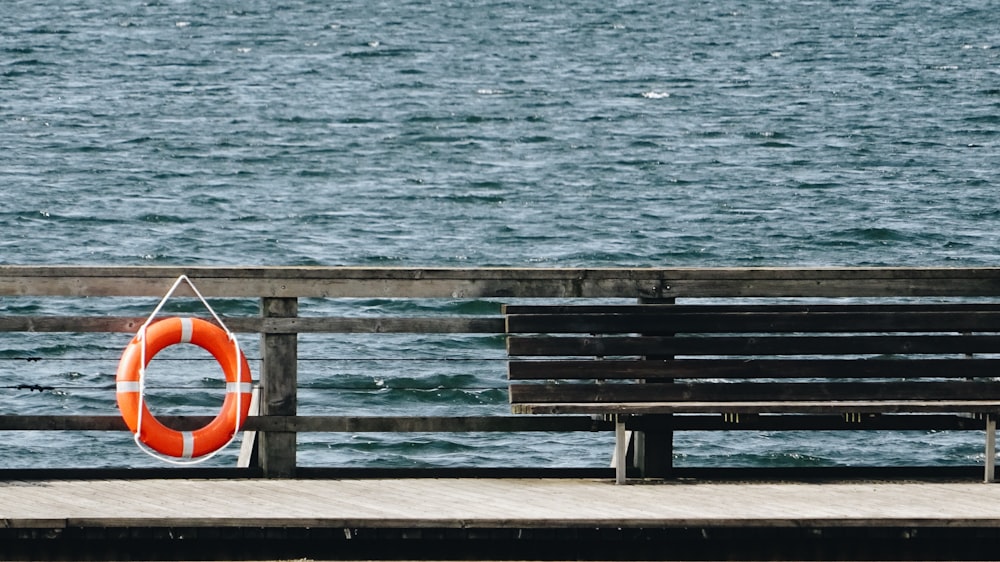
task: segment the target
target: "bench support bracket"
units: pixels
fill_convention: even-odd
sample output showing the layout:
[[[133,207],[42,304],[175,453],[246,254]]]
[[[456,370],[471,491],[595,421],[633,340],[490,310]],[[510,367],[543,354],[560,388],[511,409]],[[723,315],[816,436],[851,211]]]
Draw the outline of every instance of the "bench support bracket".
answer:
[[[628,464],[627,454],[628,444],[628,437],[625,426],[626,415],[615,415],[615,457],[616,461],[615,466],[616,484],[626,484],[626,472]]]
[[[997,418],[996,414],[988,414],[986,417],[986,435],[985,458],[985,482],[990,483],[995,481],[996,440]]]

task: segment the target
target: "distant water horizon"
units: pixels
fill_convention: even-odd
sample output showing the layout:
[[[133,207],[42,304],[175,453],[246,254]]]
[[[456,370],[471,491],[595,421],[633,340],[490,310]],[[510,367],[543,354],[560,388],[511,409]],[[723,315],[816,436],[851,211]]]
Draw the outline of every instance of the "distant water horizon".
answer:
[[[433,2],[185,1],[12,0],[0,44],[0,263],[107,265],[382,265],[408,267],[821,266],[995,266],[1000,245],[1000,142],[1000,15],[984,0],[953,5],[927,0],[834,2],[673,2],[665,6],[585,0],[570,7],[503,0]],[[500,339],[464,336],[437,342],[403,336],[383,342],[350,339],[302,344],[313,358],[304,368],[303,411],[370,411],[374,404],[393,412],[507,413]],[[59,411],[115,413],[107,387],[123,342],[80,335],[3,334],[0,403],[9,412]],[[309,436],[300,462],[409,465],[505,464],[520,447],[526,463],[607,465],[606,450],[591,436],[432,436]],[[976,436],[928,434],[822,438],[763,433],[735,440],[722,436],[693,436],[678,449],[678,463],[827,464],[878,458],[970,465],[982,454]],[[18,433],[0,444],[2,466],[85,463],[143,465],[126,437],[77,433],[34,439]],[[322,313],[497,313],[499,303],[361,301],[307,304]],[[153,305],[145,300],[110,303],[3,298],[3,314],[140,313]],[[166,409],[207,408],[213,400],[187,388],[163,397]],[[56,392],[25,392],[16,386],[41,381]],[[236,313],[252,313],[253,302],[226,303]],[[345,353],[365,361],[338,364]]]

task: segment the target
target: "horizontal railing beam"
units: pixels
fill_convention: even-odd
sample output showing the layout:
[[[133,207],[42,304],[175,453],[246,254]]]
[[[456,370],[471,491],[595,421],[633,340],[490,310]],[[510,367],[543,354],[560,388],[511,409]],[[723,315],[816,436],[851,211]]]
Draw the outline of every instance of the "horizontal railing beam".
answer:
[[[287,334],[298,333],[460,333],[477,334],[488,333],[499,334],[504,332],[504,320],[500,317],[470,317],[452,316],[448,317],[307,317],[277,318],[245,317],[222,317],[224,324],[234,332]],[[0,332],[74,332],[135,333],[145,321],[146,317],[30,316],[0,316]]]
[[[309,432],[345,432],[354,433],[377,432],[469,432],[611,431],[614,424],[587,416],[562,416],[554,417],[532,416],[332,416],[250,416],[242,429],[246,431]],[[42,430],[109,431],[128,431],[121,416],[86,416],[8,415],[0,417],[0,431]],[[213,420],[213,416],[157,416],[158,420],[169,427],[186,431],[205,426]]]
[[[601,418],[584,415],[538,416],[342,416],[305,415],[301,416],[250,416],[242,430],[257,431],[352,433],[397,432],[459,433],[464,432],[545,432],[614,431],[614,424]],[[846,417],[834,415],[769,416],[765,415],[743,415],[735,422],[718,415],[683,415],[670,418],[669,427],[675,431],[806,430],[852,430],[869,429],[904,430],[984,430],[984,418],[950,414],[900,414]],[[120,416],[88,416],[9,415],[0,417],[0,431],[128,431],[127,427]],[[192,430],[208,424],[213,418],[209,416],[157,416],[159,421],[178,430]],[[630,418],[626,425],[629,430],[663,429],[661,418],[640,417]]]
[[[161,297],[179,275],[188,275],[205,297],[428,298],[582,298],[765,297],[830,297],[993,296],[1000,294],[1000,268],[893,268],[835,267],[801,268],[395,268],[322,267],[34,266],[0,266],[0,296],[65,296],[94,297],[131,296]],[[177,294],[191,296],[188,287],[180,287]]]

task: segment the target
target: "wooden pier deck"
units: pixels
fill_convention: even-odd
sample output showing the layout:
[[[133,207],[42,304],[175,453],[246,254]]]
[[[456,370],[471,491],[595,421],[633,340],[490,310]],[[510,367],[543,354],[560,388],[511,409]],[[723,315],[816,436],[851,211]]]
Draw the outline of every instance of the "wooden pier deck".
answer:
[[[975,482],[940,481],[744,482],[661,481],[618,486],[606,479],[388,479],[185,480],[155,479],[147,480],[0,481],[0,559],[203,559],[748,559],[994,559],[1000,533],[1000,486]]]

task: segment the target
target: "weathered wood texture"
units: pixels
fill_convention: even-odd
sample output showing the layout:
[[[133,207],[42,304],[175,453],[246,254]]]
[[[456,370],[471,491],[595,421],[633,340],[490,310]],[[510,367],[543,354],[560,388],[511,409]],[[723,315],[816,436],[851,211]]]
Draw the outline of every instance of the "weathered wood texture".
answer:
[[[32,483],[2,482],[0,486],[4,499],[0,504],[0,519],[7,528],[51,525],[56,528],[79,525],[95,528],[134,527],[279,527],[291,525],[346,528],[371,526],[415,528],[426,527],[566,528],[581,527],[717,527],[733,525],[754,527],[827,525],[850,526],[1000,526],[1000,487],[971,483],[687,483],[612,488],[605,480],[545,479],[293,480],[276,481],[122,480]]]
[[[613,427],[610,422],[588,416],[564,416],[554,417],[520,416],[333,416],[308,415],[269,415],[248,417],[243,428],[247,431],[280,432],[341,432],[354,433],[377,432],[548,432],[581,431],[611,431]],[[124,421],[119,415],[79,415],[61,416],[39,415],[0,415],[0,431],[76,430],[81,431],[129,431]],[[176,430],[191,430],[203,427],[213,420],[213,416],[193,416],[157,416],[158,421]],[[956,419],[952,421],[956,429],[965,429],[971,420]],[[714,419],[699,421],[710,426]]]
[[[919,304],[884,306],[827,304],[814,306],[741,306],[647,305],[601,308],[586,305],[581,313],[570,307],[507,307],[508,353],[513,356],[551,359],[511,361],[509,368],[511,402],[520,413],[553,413],[546,404],[560,404],[560,412],[572,411],[570,404],[614,404],[618,413],[630,402],[639,403],[644,411],[687,412],[733,403],[748,412],[748,404],[772,403],[763,411],[838,411],[831,405],[869,403],[885,406],[888,411],[948,411],[989,413],[1000,407],[1000,384],[995,381],[996,358],[977,359],[976,354],[1000,354],[1000,318],[994,305]],[[600,409],[587,405],[587,413]]]
[[[0,481],[0,559],[21,560],[294,560],[728,560],[993,560],[1000,529],[1000,487],[965,482],[682,482],[614,488],[601,479],[436,479],[340,479],[324,480],[182,480]]]
[[[240,333],[283,334],[306,333],[503,333],[503,322],[501,318],[479,317],[435,317],[429,318],[407,317],[314,317],[264,318],[221,316],[222,320],[230,330]],[[147,318],[135,317],[33,316],[0,316],[0,332],[74,332],[135,333]]]
[[[0,296],[162,296],[178,276],[187,274],[206,297],[339,297],[442,298],[625,297],[630,298],[721,297],[893,297],[924,296],[995,296],[1000,294],[1000,268],[562,268],[372,268],[338,267],[179,267],[9,266],[0,266]],[[190,294],[183,286],[177,294]]]
[[[266,333],[261,336],[260,413],[265,416],[270,415],[293,416],[297,415],[297,371],[298,361],[297,338],[296,333]],[[259,458],[265,477],[286,478],[294,476],[296,464],[296,433],[284,431],[266,431],[259,434]],[[298,301],[294,298],[264,298],[261,303],[261,315],[265,318],[284,318],[295,317],[298,312]]]
[[[426,432],[435,433],[458,432],[536,432],[613,431],[613,422],[589,415],[528,416],[328,416],[312,415],[278,416],[249,416],[244,427],[245,431],[374,433]],[[971,416],[945,415],[879,415],[883,411],[864,416],[822,415],[795,417],[795,429],[846,430],[871,429],[894,430],[984,430],[984,419]],[[655,430],[665,427],[684,431],[703,430],[779,430],[788,428],[788,421],[780,416],[746,415],[737,421],[714,415],[686,415],[673,418],[666,425],[654,417],[633,418],[627,421],[628,429]],[[0,431],[129,431],[119,415],[81,415],[61,416],[39,415],[0,415]],[[157,416],[166,426],[180,430],[191,430],[203,427],[213,420],[213,416]]]

